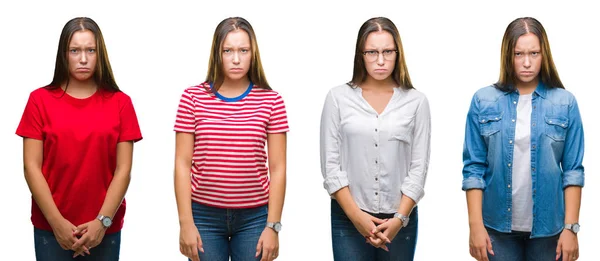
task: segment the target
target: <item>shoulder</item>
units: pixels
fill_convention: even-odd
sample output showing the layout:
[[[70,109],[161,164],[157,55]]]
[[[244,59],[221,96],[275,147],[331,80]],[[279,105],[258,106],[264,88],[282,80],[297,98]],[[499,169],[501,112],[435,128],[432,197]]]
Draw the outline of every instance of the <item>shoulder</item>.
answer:
[[[256,85],[255,85],[250,92],[248,96],[255,99],[259,99],[265,101],[279,101],[283,100],[283,99],[280,93],[274,90],[270,89],[265,89],[261,88]]]
[[[62,91],[61,89],[50,89],[47,87],[40,87],[30,92],[30,98],[39,99],[45,99],[43,98],[54,96],[52,95],[59,92],[63,92]]]
[[[548,100],[555,104],[565,105],[569,105],[575,102],[576,102],[575,96],[572,93],[565,89],[561,88],[548,88],[546,91]]]
[[[196,96],[208,94],[211,87],[210,88],[210,83],[206,82],[204,82],[197,85],[191,86],[184,89],[183,93],[188,95],[191,96]]]
[[[497,100],[504,95],[506,93],[502,91],[497,88],[493,85],[490,85],[485,87],[481,88],[475,92],[474,97],[477,101],[495,101]]]

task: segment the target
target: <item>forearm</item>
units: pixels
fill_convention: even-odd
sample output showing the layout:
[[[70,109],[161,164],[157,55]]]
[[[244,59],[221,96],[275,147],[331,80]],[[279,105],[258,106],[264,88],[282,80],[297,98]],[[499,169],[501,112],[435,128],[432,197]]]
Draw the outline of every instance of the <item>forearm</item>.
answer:
[[[342,208],[347,216],[350,218],[355,216],[357,213],[361,211],[361,210],[355,202],[352,197],[349,189],[348,186],[346,186],[332,194],[334,198]]]
[[[414,200],[409,197],[405,195],[402,195],[402,196],[399,208],[398,208],[397,212],[406,216],[409,216],[416,203]]]
[[[179,220],[180,225],[188,223],[193,223],[193,219],[191,207],[191,177],[190,175],[191,163],[187,164],[183,162],[178,162],[175,168],[174,180],[175,178],[175,193],[177,205]]]
[[[284,203],[285,194],[286,186],[286,173],[282,171],[277,172],[279,173],[271,173],[270,186],[269,196],[268,211],[268,215],[267,222],[277,222],[281,221],[282,211]]]
[[[469,226],[479,225],[483,225],[482,210],[482,202],[483,194],[482,190],[478,189],[471,189],[466,191],[467,204],[468,208]]]
[[[121,204],[128,188],[131,179],[130,172],[130,168],[126,168],[121,169],[117,168],[108,189],[102,206],[99,213],[100,214],[105,216],[114,217],[114,216]]]
[[[57,220],[63,218],[54,201],[50,190],[48,184],[41,171],[41,170],[33,168],[29,168],[25,167],[25,178],[29,188],[36,203],[41,210],[44,216],[51,226]]]
[[[575,223],[579,221],[579,216],[581,200],[582,187],[578,186],[570,186],[564,189],[565,211],[565,224],[571,224]]]

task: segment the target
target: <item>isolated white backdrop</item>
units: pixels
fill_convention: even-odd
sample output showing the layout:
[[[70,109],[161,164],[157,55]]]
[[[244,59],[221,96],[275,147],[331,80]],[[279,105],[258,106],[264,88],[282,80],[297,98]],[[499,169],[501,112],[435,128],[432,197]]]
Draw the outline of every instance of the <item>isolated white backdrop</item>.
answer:
[[[178,244],[179,227],[173,189],[174,134],[172,128],[179,97],[184,88],[201,82],[205,76],[214,28],[223,18],[240,15],[250,21],[256,32],[266,74],[271,85],[282,94],[286,103],[291,131],[288,135],[288,184],[280,237],[280,260],[332,260],[328,196],[323,187],[319,164],[319,119],[324,98],[329,89],[351,79],[354,46],[360,25],[370,17],[386,16],[397,24],[404,44],[405,55],[413,84],[430,99],[433,126],[431,159],[425,197],[419,205],[420,221],[416,260],[469,260],[467,214],[464,194],[461,190],[462,148],[465,119],[471,97],[477,89],[495,82],[498,76],[501,38],[508,23],[517,17],[530,16],[538,18],[546,28],[557,67],[564,85],[577,97],[584,122],[587,148],[584,163],[587,175],[581,211],[580,260],[600,260],[594,241],[600,231],[597,201],[600,195],[598,187],[598,135],[600,126],[594,115],[600,108],[596,100],[600,38],[597,32],[600,20],[591,6],[560,2],[499,1],[495,3],[475,1],[362,1],[358,2],[336,1],[261,2],[257,1],[162,1],[158,3],[119,1],[3,1],[0,5],[0,80],[3,91],[0,97],[0,193],[1,207],[0,260],[34,260],[33,234],[30,219],[30,194],[22,172],[22,140],[14,134],[30,91],[51,82],[59,36],[64,23],[75,16],[92,17],[102,29],[117,82],[124,92],[131,96],[139,119],[144,139],[135,145],[131,185],[127,194],[128,207],[122,237],[121,260],[186,260],[180,255]]]

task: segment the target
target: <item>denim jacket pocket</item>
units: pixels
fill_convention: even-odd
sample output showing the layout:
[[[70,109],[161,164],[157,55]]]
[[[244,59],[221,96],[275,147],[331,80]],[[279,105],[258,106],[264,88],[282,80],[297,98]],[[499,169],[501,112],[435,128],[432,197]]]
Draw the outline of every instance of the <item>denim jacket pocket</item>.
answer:
[[[564,141],[565,139],[569,122],[567,117],[561,116],[545,116],[545,123],[546,121],[545,130],[545,134],[552,139],[556,141]]]
[[[480,129],[480,134],[483,136],[490,136],[500,131],[501,127],[501,125],[502,113],[494,113],[492,114],[480,115],[479,119]]]

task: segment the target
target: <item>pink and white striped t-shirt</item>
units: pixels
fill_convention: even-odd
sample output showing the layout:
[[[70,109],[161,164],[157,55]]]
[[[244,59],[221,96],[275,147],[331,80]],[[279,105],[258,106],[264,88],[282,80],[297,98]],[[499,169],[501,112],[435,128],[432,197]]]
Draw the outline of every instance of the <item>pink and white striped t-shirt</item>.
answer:
[[[237,99],[233,99],[229,101],[220,98],[211,93],[209,83],[205,82],[197,86],[189,87],[183,93],[180,101],[174,128],[176,132],[195,133],[195,141],[191,172],[192,200],[205,205],[223,208],[249,208],[262,206],[268,203],[269,189],[269,183],[266,151],[265,146],[267,134],[283,133],[289,130],[284,102],[282,98],[276,91],[262,89],[254,86]]]

